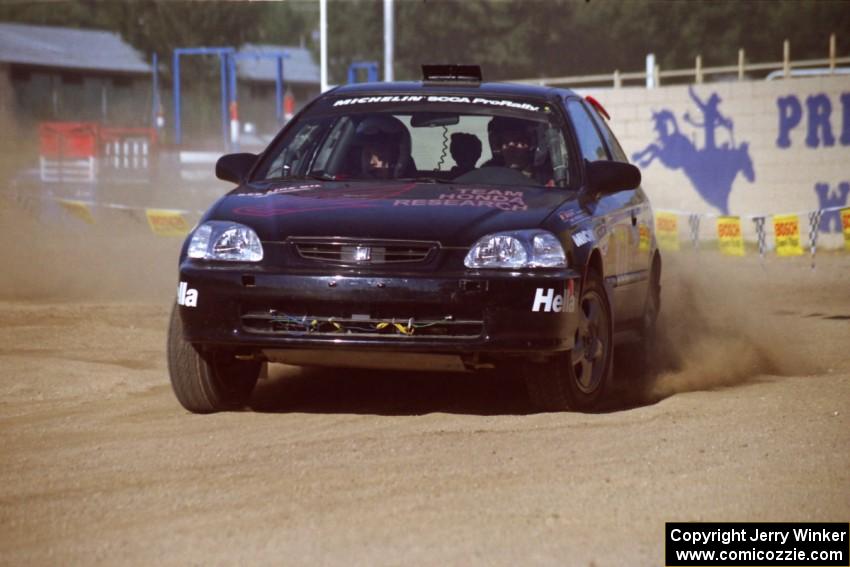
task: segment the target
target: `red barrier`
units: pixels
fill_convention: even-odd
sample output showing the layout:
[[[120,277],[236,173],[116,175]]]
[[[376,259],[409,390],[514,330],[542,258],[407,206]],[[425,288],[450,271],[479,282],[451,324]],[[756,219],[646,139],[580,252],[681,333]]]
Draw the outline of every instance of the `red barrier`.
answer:
[[[125,179],[131,170],[135,170],[135,179],[149,175],[150,157],[157,141],[156,130],[151,128],[131,128],[105,127],[93,122],[44,122],[39,125],[40,143],[40,167],[42,180],[48,182],[93,182],[106,170],[122,170]]]
[[[122,142],[127,139],[146,140],[150,146],[155,146],[157,142],[157,133],[155,128],[129,128],[107,127],[101,127],[99,135],[102,149],[107,144],[111,142]]]
[[[40,141],[40,154],[43,158],[54,159],[84,159],[95,157],[98,153],[99,125],[95,123],[81,122],[42,122],[39,127]]]

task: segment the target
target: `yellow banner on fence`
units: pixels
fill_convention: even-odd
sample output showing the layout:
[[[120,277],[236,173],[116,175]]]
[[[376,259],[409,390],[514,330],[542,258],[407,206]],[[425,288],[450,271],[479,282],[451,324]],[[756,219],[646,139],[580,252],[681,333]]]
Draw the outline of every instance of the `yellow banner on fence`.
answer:
[[[658,212],[656,215],[656,234],[660,248],[664,250],[679,250],[678,223],[678,216],[674,213]]]
[[[803,251],[800,240],[800,230],[799,219],[797,215],[776,215],[773,217],[776,251],[778,256],[795,256],[802,255]]]
[[[745,254],[740,217],[734,216],[722,216],[717,218],[717,230],[719,247],[721,252],[726,255],[741,256]]]
[[[845,250],[850,251],[850,208],[845,208],[840,211],[841,223],[843,230],[844,240],[845,246]]]
[[[190,226],[186,219],[181,211],[161,209],[146,209],[146,216],[150,227],[153,233],[159,236],[184,236],[190,231]]]
[[[95,223],[91,208],[89,204],[83,201],[64,199],[59,199],[58,201],[64,209],[72,215],[89,224],[93,224]]]

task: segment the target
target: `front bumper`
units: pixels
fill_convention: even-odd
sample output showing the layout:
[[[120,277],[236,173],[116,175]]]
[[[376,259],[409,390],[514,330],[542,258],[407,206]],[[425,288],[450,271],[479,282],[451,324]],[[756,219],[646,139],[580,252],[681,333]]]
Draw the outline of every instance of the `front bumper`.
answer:
[[[551,354],[572,349],[577,321],[580,274],[568,268],[543,272],[503,272],[415,273],[403,274],[278,272],[203,265],[189,260],[181,264],[178,296],[185,340],[198,345],[221,346],[258,353],[271,349],[358,351],[476,355],[486,359]],[[193,294],[192,301],[187,301],[187,294]]]

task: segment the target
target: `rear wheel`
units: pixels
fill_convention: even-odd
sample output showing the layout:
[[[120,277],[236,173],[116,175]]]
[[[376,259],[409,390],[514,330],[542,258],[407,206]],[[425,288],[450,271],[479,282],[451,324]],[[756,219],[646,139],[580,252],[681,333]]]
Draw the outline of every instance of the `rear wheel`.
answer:
[[[613,347],[612,338],[612,321],[610,304],[600,276],[590,269],[584,283],[579,303],[579,320],[573,349],[544,363],[525,362],[523,372],[531,401],[536,408],[546,411],[561,411],[566,410],[589,411],[597,408],[610,384]]]
[[[178,400],[185,409],[195,413],[210,413],[218,411],[237,409],[243,407],[248,400],[257,382],[262,365],[261,361],[237,359],[232,352],[222,349],[201,349],[183,340],[182,321],[176,305],[172,311],[168,335],[168,366],[172,388]]]
[[[631,347],[636,351],[632,359],[632,373],[639,379],[648,379],[657,370],[656,359],[658,355],[657,348],[657,322],[661,307],[661,287],[660,283],[661,269],[660,257],[656,256],[653,261],[652,269],[650,275],[649,285],[640,327],[640,341]]]

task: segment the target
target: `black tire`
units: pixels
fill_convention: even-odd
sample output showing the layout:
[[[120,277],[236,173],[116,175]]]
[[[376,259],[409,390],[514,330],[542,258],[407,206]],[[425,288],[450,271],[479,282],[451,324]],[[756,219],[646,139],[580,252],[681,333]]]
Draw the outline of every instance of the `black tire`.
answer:
[[[233,354],[221,349],[216,350],[210,349],[202,350],[184,340],[179,309],[176,305],[172,310],[168,334],[167,355],[171,385],[178,400],[185,409],[194,413],[210,413],[220,411],[238,409],[246,404],[259,378],[262,362],[251,360],[238,360]]]
[[[591,411],[598,408],[610,386],[613,352],[613,329],[610,303],[600,276],[594,270],[589,270],[583,285],[578,305],[580,321],[576,333],[574,349],[544,363],[524,362],[523,373],[531,402],[535,408],[544,411]]]
[[[637,379],[641,381],[647,380],[656,372],[658,352],[657,323],[661,307],[661,287],[660,283],[661,271],[660,257],[656,256],[653,261],[647,294],[640,326],[640,339],[636,345],[630,345],[630,352],[634,353],[630,358],[630,373]]]

